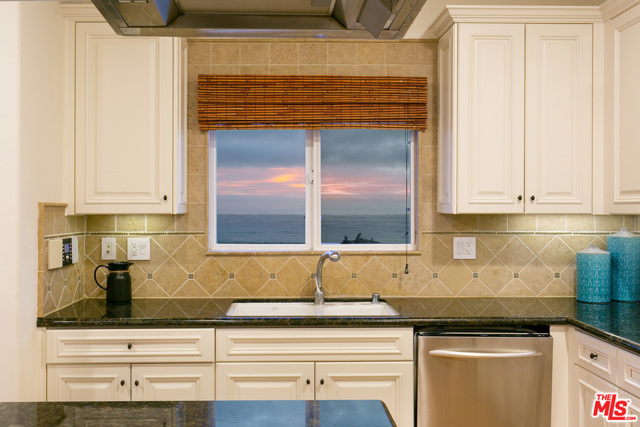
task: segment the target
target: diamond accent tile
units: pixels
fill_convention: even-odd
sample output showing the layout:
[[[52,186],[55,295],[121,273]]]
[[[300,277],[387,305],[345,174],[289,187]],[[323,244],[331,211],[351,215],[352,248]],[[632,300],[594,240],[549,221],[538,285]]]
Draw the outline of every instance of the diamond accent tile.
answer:
[[[515,235],[509,242],[497,255],[503,263],[513,270],[518,271],[523,269],[536,255]]]
[[[399,282],[413,295],[418,295],[431,279],[431,272],[422,263],[418,258],[414,258],[409,261],[409,274],[404,274],[404,272],[399,275]]]
[[[335,294],[351,280],[352,278],[350,273],[341,262],[325,262],[322,277],[322,281],[323,287],[331,293]]]
[[[536,258],[521,272],[520,277],[522,281],[536,296],[540,294],[543,289],[550,283],[554,276],[552,271],[538,259]]]
[[[194,279],[206,290],[209,295],[213,295],[228,278],[228,274],[220,264],[213,258],[209,258],[194,274]]]
[[[372,293],[379,293],[382,288],[389,282],[390,271],[386,267],[378,258],[372,257],[360,270],[357,276],[361,283]]]
[[[512,280],[512,273],[510,269],[496,257],[479,273],[479,278],[482,283],[495,294],[500,293],[505,286]]]
[[[288,291],[292,295],[296,295],[309,280],[309,271],[295,258],[290,258],[282,268],[277,273],[278,280]]]
[[[207,259],[203,256],[204,248],[191,236],[187,241],[174,252],[172,256],[174,260],[178,262],[186,271],[196,271]]]
[[[548,267],[554,271],[560,271],[566,267],[576,256],[576,255],[560,238],[556,237],[546,247],[539,255],[539,257]]]
[[[187,273],[176,261],[170,258],[154,273],[154,282],[158,284],[169,296],[173,296],[176,290],[181,287],[183,283],[187,280]],[[150,282],[148,281],[144,283]]]
[[[443,269],[452,258],[452,253],[438,238],[433,238],[422,247],[420,259],[423,265],[433,272],[438,272]]]
[[[472,273],[460,260],[452,260],[439,274],[440,281],[456,296],[472,279]]]
[[[269,279],[269,274],[254,258],[250,258],[238,271],[235,275],[235,279],[246,291],[250,295],[254,295]]]

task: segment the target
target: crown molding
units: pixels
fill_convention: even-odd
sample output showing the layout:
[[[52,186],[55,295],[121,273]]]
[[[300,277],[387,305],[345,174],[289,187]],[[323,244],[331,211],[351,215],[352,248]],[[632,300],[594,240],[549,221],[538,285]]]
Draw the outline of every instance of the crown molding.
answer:
[[[602,21],[602,15],[599,6],[582,6],[578,7],[572,6],[478,6],[448,5],[429,28],[439,38],[455,23],[593,23]],[[640,0],[632,0],[639,2]]]
[[[609,20],[617,16],[636,5],[640,4],[640,0],[608,0],[603,3],[600,6],[601,13],[604,20]]]

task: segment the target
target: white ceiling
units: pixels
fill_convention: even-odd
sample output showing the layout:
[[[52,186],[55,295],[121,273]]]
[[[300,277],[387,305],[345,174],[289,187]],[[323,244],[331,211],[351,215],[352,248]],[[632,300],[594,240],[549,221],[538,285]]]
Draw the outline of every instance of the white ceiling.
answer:
[[[598,6],[604,2],[604,0],[427,0],[427,1],[403,38],[408,39],[432,39],[436,37],[428,28],[440,14],[444,9],[446,5],[515,5],[526,6],[533,5],[556,6]]]

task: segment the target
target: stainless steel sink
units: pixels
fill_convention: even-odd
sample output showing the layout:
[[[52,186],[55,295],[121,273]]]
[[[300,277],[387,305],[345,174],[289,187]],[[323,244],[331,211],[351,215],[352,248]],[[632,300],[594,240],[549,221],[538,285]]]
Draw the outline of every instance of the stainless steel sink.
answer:
[[[390,317],[399,315],[391,306],[384,302],[327,302],[317,305],[312,302],[241,302],[232,304],[225,315],[232,317]]]

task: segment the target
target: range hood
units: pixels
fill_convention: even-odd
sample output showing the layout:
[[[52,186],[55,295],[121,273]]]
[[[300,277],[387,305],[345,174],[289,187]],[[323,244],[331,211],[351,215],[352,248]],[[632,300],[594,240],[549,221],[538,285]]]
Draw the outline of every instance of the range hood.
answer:
[[[306,38],[401,39],[427,0],[91,0],[117,34],[129,36],[221,37],[279,38],[283,37]]]

